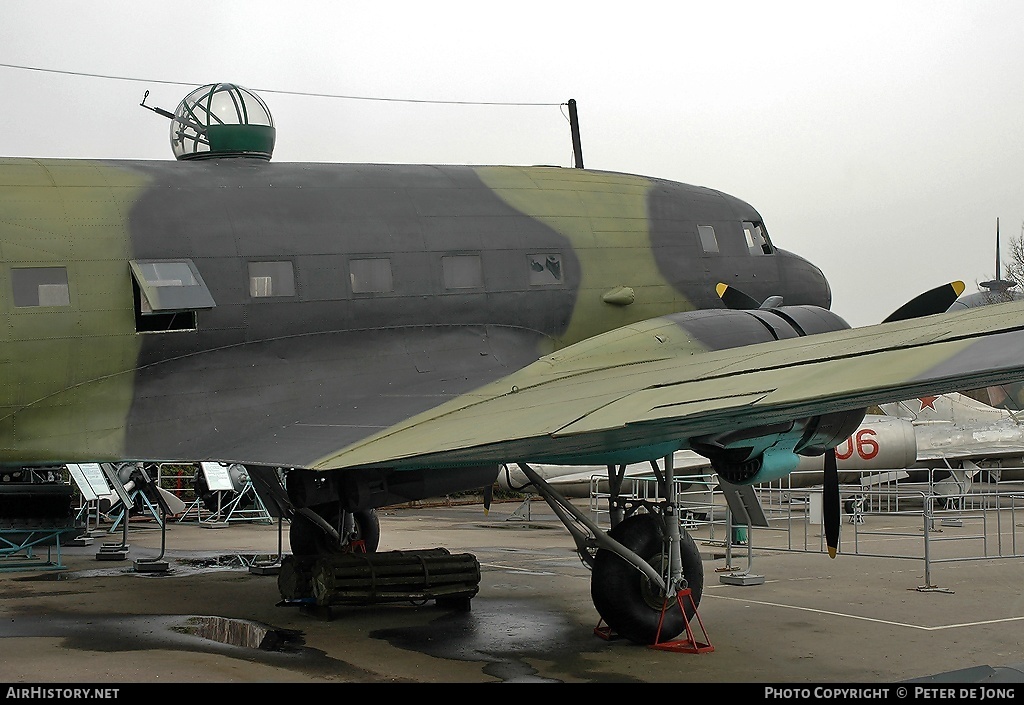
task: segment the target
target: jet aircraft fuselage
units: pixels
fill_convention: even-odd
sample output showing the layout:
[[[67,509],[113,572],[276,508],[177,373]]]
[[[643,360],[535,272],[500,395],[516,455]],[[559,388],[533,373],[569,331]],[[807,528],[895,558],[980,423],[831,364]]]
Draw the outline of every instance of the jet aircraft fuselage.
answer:
[[[546,353],[630,323],[680,311],[722,307],[714,286],[725,281],[761,299],[780,294],[786,304],[830,305],[830,290],[819,268],[773,244],[756,209],[736,198],[710,189],[632,175],[563,168],[284,163],[241,158],[172,162],[42,160],[0,159],[0,232],[4,363],[0,399],[0,452],[4,463],[25,464],[109,460],[217,460],[297,467],[517,369]]]

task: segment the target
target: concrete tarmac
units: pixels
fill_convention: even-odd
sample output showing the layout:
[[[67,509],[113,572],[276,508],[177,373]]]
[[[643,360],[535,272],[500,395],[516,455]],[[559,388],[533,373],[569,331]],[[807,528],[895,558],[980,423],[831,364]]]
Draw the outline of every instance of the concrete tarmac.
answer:
[[[596,635],[600,620],[590,600],[590,572],[577,557],[571,537],[542,501],[533,501],[527,519],[519,502],[495,503],[487,516],[479,505],[388,508],[380,511],[381,550],[441,548],[475,554],[482,568],[480,590],[468,611],[401,603],[331,608],[330,618],[281,604],[276,575],[254,574],[248,567],[257,555],[276,557],[281,546],[288,553],[287,525],[234,522],[222,529],[169,521],[163,534],[153,518],[129,523],[129,553],[124,560],[97,560],[99,544],[120,542],[122,531],[96,537],[92,545],[62,548],[62,569],[23,568],[0,573],[0,684],[307,683],[468,683],[513,682],[605,683],[888,684],[911,680],[999,683],[1024,683],[1024,565],[1012,558],[943,564],[932,571],[933,590],[924,590],[923,564],[915,560],[753,550],[751,564],[744,548],[728,559],[718,543],[698,540],[704,558],[705,586],[692,641],[712,648],[696,653],[659,650]],[[275,650],[209,635],[210,624],[275,635]],[[160,555],[169,563],[166,573],[137,572],[133,561]],[[758,584],[725,584],[720,578],[738,573],[764,579]]]

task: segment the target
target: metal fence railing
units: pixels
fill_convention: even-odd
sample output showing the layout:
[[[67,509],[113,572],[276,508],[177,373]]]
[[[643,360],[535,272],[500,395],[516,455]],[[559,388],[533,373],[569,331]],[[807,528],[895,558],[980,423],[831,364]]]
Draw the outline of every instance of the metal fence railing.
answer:
[[[939,564],[980,560],[1024,558],[1024,483],[998,480],[971,483],[950,493],[950,483],[910,482],[894,471],[889,477],[875,473],[865,473],[858,481],[846,473],[840,491],[843,508],[839,550],[842,554],[916,560],[923,562],[925,583],[920,590],[937,590],[932,581],[932,569]],[[726,547],[728,555],[740,545],[749,551],[827,552],[821,516],[822,486],[813,484],[814,477],[801,477],[796,473],[782,481],[754,487],[768,526],[735,526],[715,475],[676,478],[676,497],[681,526],[701,543]],[[623,494],[634,500],[658,500],[658,482],[653,476],[629,478],[623,483]],[[599,525],[609,525],[608,494],[598,491],[600,478],[593,478],[589,509]]]

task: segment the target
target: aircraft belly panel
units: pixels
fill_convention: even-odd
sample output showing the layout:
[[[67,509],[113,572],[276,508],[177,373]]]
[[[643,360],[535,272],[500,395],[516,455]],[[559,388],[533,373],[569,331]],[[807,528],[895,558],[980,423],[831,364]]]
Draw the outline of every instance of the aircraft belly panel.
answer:
[[[411,413],[423,412],[533,361],[540,336],[532,332],[480,327],[430,327],[312,335],[233,346],[150,366],[139,373],[128,431],[129,457],[190,460],[219,459],[294,467],[302,465],[401,421]]]

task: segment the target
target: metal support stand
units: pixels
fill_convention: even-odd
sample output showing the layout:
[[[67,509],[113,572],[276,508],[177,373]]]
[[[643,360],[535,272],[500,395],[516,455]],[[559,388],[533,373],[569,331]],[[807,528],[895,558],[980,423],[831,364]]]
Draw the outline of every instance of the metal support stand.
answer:
[[[531,506],[532,497],[527,497],[519,506],[515,511],[506,518],[506,521],[531,521]]]
[[[278,525],[278,555],[270,562],[255,562],[250,566],[249,573],[259,575],[280,575],[284,561],[283,542],[283,526],[285,519],[291,517],[291,511],[281,477],[277,471],[265,469],[249,469],[248,478],[256,496],[269,515],[277,519]]]
[[[223,505],[224,490],[216,490],[217,498],[217,509],[208,519],[200,521],[200,525],[206,528],[227,528],[231,522],[243,521],[270,524],[273,519],[271,514],[262,500],[251,481],[247,480],[241,490],[227,504]],[[240,508],[245,500],[251,500],[253,507],[246,509]]]
[[[222,519],[223,509],[222,504],[223,494],[223,490],[215,490],[217,497],[217,509],[215,513],[210,516],[207,520],[199,522],[203,528],[217,529],[226,528],[229,526],[228,522]]]
[[[120,544],[108,543],[102,544],[96,555],[97,560],[113,561],[116,560],[125,560],[129,551],[130,545],[128,542],[128,521],[123,522],[123,529],[122,540]]]
[[[254,562],[249,569],[250,574],[259,575],[277,575],[280,573],[283,556],[283,516],[278,515],[278,554],[271,562]],[[363,552],[365,552],[365,543],[360,541],[363,545]]]
[[[76,523],[84,518],[84,526],[77,536],[66,541],[65,545],[78,547],[91,545],[96,534],[100,532],[100,515],[98,498],[83,502],[76,516]],[[90,521],[95,515],[95,525],[91,526]]]
[[[718,478],[727,502],[727,524],[726,557],[727,565],[731,565],[732,547],[734,540],[733,527],[746,526],[747,536],[747,570],[720,575],[720,583],[741,586],[759,585],[765,582],[764,576],[751,573],[753,560],[752,551],[752,525],[765,527],[769,525],[752,486],[739,486],[724,482]]]
[[[244,486],[235,498],[231,500],[224,509],[226,513],[225,521],[229,523],[233,521],[247,521],[261,523],[271,523],[271,516],[255,489],[251,481],[247,480]],[[250,498],[253,503],[253,508],[241,510],[240,506],[244,500]]]
[[[122,540],[120,544],[102,544],[96,555],[96,560],[125,560],[129,551],[128,536],[128,515],[129,509],[134,503],[113,468],[105,463],[100,465],[102,472],[110,486],[114,490],[122,504],[123,510],[121,515],[124,519],[122,529]]]
[[[126,524],[129,519],[130,508],[133,507],[137,498],[141,498],[146,511],[155,519],[162,528],[165,522],[161,512],[154,506],[145,493],[140,490],[135,490],[129,496],[129,503],[124,505],[121,511],[115,517],[108,533],[114,533],[119,525],[123,520]]]
[[[955,593],[951,589],[938,587],[931,582],[930,564],[931,566],[928,535],[930,531],[934,531],[934,504],[935,498],[934,494],[924,495],[923,520],[924,542],[924,570],[925,584],[917,587],[916,590],[920,592],[941,592],[951,594]]]
[[[136,572],[145,573],[164,573],[168,571],[169,565],[167,561],[163,559],[165,553],[166,541],[166,521],[160,521],[161,531],[161,547],[159,555],[155,558],[140,558],[135,560],[134,565]],[[161,518],[163,519],[165,514],[163,506],[161,502]]]
[[[714,647],[709,642],[707,633],[697,611],[696,605],[692,597],[692,591],[688,588],[684,588],[677,593],[674,600],[666,599],[663,605],[655,643],[651,644],[648,648],[686,653],[706,653],[714,651]],[[664,642],[660,641],[661,630],[665,614],[674,602],[682,612],[687,638]],[[684,599],[688,600],[703,635],[704,642],[697,641],[689,619],[687,619],[683,601]]]
[[[9,531],[0,529],[0,572],[30,569],[59,570],[67,567],[62,563],[61,550],[61,535],[68,532],[68,529],[55,528],[43,530],[28,530],[16,529]],[[45,545],[47,549],[46,559],[36,555],[35,548]]]
[[[201,498],[197,498],[191,503],[187,507],[177,518],[177,523],[181,523],[189,520],[194,511],[196,520],[201,523],[203,519],[202,515],[203,511],[203,502]]]

